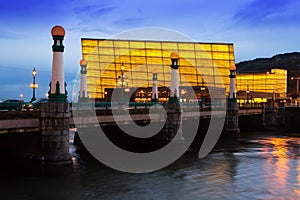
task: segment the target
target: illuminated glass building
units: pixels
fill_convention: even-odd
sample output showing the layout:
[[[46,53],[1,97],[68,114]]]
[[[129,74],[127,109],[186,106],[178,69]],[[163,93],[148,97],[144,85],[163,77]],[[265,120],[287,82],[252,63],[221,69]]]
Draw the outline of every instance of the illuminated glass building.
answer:
[[[244,103],[248,101],[248,103],[254,103],[267,102],[268,99],[282,99],[286,98],[287,88],[287,69],[271,69],[270,71],[253,73],[255,72],[241,73],[237,73],[236,79],[237,89],[237,96],[240,102]]]
[[[170,67],[171,63],[170,56],[171,52],[175,52],[180,56],[179,63],[179,85],[182,89],[187,86],[201,86],[225,89],[227,94],[229,91],[229,67],[235,63],[234,56],[234,49],[232,43],[209,43],[187,42],[155,41],[129,40],[124,40],[88,39],[82,38],[82,49],[83,59],[88,60],[87,73],[88,94],[89,98],[104,99],[107,89],[118,88],[122,87],[127,88],[148,88],[152,87],[152,72],[157,72],[158,76],[158,87],[170,87],[170,81],[171,71]],[[184,95],[184,90],[179,93]]]

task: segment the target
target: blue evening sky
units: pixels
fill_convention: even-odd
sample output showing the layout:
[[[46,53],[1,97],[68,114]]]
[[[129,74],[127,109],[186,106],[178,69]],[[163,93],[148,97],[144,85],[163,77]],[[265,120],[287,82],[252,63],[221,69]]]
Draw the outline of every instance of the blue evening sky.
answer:
[[[108,38],[127,30],[146,27],[160,27],[175,30],[187,35],[197,42],[230,42],[234,43],[236,62],[253,59],[259,57],[268,57],[280,53],[299,51],[300,47],[300,1],[292,0],[192,0],[179,1],[173,0],[153,0],[149,1],[137,0],[30,0],[23,1],[17,0],[0,0],[1,6],[0,19],[0,36],[1,52],[0,77],[1,89],[0,98],[19,98],[20,93],[24,94],[23,100],[30,100],[32,92],[28,85],[32,82],[31,71],[35,66],[38,72],[37,79],[39,86],[37,90],[37,97],[45,97],[45,93],[49,90],[49,84],[51,77],[52,51],[51,52],[52,39],[50,34],[51,28],[55,25],[61,25],[66,29],[65,46],[65,77],[70,89],[79,69],[79,61],[81,57],[81,37],[102,38]]]

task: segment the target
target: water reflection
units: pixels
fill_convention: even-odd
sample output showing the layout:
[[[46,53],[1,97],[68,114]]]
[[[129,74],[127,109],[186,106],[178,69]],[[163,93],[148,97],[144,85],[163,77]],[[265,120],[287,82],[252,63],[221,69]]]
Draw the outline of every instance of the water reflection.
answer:
[[[263,151],[260,153],[265,156],[266,160],[263,166],[264,176],[264,181],[269,194],[270,193],[273,196],[277,196],[281,194],[291,194],[294,198],[300,199],[300,195],[299,188],[300,184],[299,157],[299,149],[300,139],[292,137],[273,137],[256,141],[263,145]],[[297,187],[293,184],[294,178],[297,179]]]
[[[298,173],[297,180],[297,187],[294,187],[293,190],[295,194],[299,197],[300,197],[300,161],[299,159],[297,169]]]
[[[119,172],[104,166],[78,150],[76,146],[72,146],[70,150],[73,155],[73,165],[69,173],[61,173],[57,176],[51,175],[34,176],[28,175],[15,175],[16,169],[12,170],[13,176],[7,176],[1,179],[0,171],[0,199],[41,199],[47,197],[51,199],[120,199],[124,200],[155,199],[193,200],[200,199],[300,199],[300,166],[299,155],[300,139],[296,137],[272,135],[265,136],[251,134],[239,140],[233,140],[223,141],[204,159],[199,160],[197,156],[198,149],[193,152],[189,152],[183,157],[168,167],[158,171],[146,174],[131,174]],[[18,168],[18,173],[22,173],[22,168]]]

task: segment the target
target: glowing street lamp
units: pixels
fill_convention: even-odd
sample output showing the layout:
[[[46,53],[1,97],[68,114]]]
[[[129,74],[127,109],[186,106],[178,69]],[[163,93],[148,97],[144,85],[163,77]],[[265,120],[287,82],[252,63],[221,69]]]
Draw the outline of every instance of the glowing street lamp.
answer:
[[[296,80],[296,92],[298,98],[299,92],[299,81],[300,77],[291,77],[291,80]]]
[[[37,72],[35,68],[32,70],[33,82],[34,83],[30,84],[30,88],[34,89],[33,90],[33,95],[31,101],[31,102],[35,100],[36,100],[35,93],[35,89],[38,88],[38,84],[35,83],[35,78],[37,74]]]
[[[105,96],[105,102],[107,102],[107,91],[104,92]]]
[[[125,68],[122,62],[121,71],[121,86],[123,91],[124,85],[124,70]]]
[[[123,103],[124,101],[124,72],[125,68],[123,64],[123,63],[122,61],[121,70],[121,76],[118,77],[121,79],[121,93],[120,102]]]
[[[248,105],[249,101],[249,95],[250,91],[249,90],[249,82],[247,80],[247,90],[246,92],[247,96],[247,100],[246,102]]]
[[[204,106],[204,95],[205,89],[204,82],[203,73],[201,77],[202,79],[202,81],[200,89],[201,93],[201,108],[205,107]]]
[[[141,99],[143,103],[144,101],[144,91],[143,90],[139,91],[141,92]]]

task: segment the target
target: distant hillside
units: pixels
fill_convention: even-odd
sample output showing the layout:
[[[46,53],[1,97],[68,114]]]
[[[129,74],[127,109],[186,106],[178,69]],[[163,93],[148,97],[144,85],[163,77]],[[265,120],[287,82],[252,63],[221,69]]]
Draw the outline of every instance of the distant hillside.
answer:
[[[279,54],[269,58],[259,58],[252,60],[241,62],[236,64],[237,70],[238,73],[249,72],[255,72],[264,71],[268,70],[272,68],[276,68],[287,69],[288,71],[288,92],[292,92],[296,90],[296,81],[292,81],[289,79],[293,76],[300,76],[300,52],[295,52],[291,53]]]

